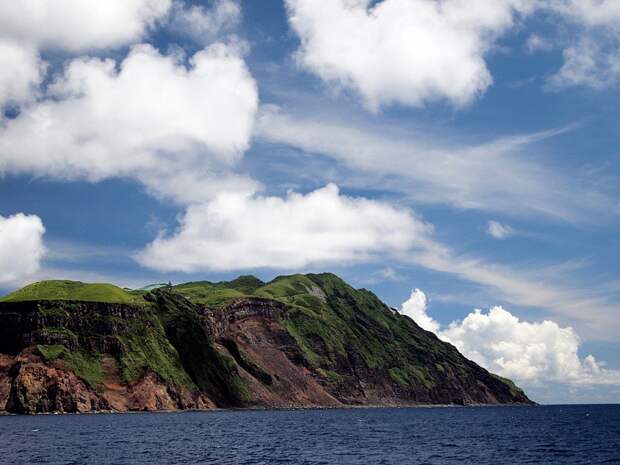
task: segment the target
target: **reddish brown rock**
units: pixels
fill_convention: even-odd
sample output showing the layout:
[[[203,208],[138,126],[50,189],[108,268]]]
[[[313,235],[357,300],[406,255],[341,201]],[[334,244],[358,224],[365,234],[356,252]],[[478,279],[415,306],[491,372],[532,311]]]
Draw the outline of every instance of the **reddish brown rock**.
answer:
[[[9,398],[11,389],[12,379],[10,375],[9,376],[9,371],[12,366],[14,362],[14,358],[7,355],[0,354],[0,411],[5,411]]]
[[[10,384],[9,396],[6,403],[6,410],[13,413],[76,412],[85,412],[101,409],[102,405],[97,395],[67,367],[60,362],[51,366],[44,363],[31,350],[27,350],[14,359],[13,363],[9,370],[8,377]]]

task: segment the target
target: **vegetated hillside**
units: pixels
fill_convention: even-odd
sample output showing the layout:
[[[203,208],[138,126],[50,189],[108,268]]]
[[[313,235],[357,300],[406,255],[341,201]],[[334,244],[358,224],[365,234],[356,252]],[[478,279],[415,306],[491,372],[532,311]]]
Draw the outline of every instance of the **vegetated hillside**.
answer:
[[[0,305],[0,410],[25,413],[59,411],[124,410],[154,410],[225,407],[294,407],[364,405],[472,404],[531,403],[524,393],[509,381],[499,378],[466,359],[456,349],[383,304],[371,291],[354,289],[332,273],[278,277],[267,284],[250,275],[222,283],[194,282],[133,295],[114,286],[64,282],[37,283],[8,296]]]
[[[61,280],[50,280],[31,284],[15,292],[4,297],[0,298],[0,302],[36,301],[37,300],[68,300],[98,302],[113,303],[140,303],[142,299],[133,295],[126,291],[112,284],[98,283],[84,283],[75,281]]]

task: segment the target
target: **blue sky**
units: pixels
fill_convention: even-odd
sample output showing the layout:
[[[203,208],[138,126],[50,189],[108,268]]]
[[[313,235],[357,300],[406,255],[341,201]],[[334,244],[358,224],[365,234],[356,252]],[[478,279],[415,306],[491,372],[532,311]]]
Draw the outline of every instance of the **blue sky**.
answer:
[[[389,304],[420,321],[479,363],[522,384],[534,399],[544,402],[617,402],[620,398],[620,348],[619,199],[620,9],[614,1],[532,0],[480,1],[468,6],[457,0],[338,0],[198,1],[139,0],[132,5],[109,1],[97,15],[81,10],[85,2],[66,2],[60,15],[54,0],[41,7],[38,16],[0,10],[0,59],[5,62],[0,77],[0,104],[4,111],[0,134],[0,288],[4,293],[36,279],[67,278],[138,286],[159,281],[220,280],[251,273],[264,279],[295,272],[334,271],[355,286],[370,288]]]

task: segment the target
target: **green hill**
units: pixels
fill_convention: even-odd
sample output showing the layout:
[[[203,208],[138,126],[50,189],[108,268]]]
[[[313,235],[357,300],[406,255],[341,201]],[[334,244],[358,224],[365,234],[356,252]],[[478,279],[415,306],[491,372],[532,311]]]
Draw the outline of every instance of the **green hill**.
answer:
[[[208,281],[190,282],[174,286],[173,289],[191,301],[213,307],[220,307],[235,299],[246,297],[260,297],[273,299],[288,304],[295,304],[306,295],[312,295],[312,290],[317,289],[317,285],[312,280],[310,275],[297,274],[288,276],[280,276],[267,283],[251,275],[242,276],[234,280],[214,283]]]
[[[202,304],[213,307],[219,307],[236,298],[252,296],[257,296],[256,291],[266,284],[254,276],[242,276],[234,280],[212,283],[208,281],[191,282],[173,286],[174,290],[193,302]]]
[[[267,283],[248,275],[226,282],[199,281],[130,293],[111,284],[92,284],[70,281],[47,281],[34,283],[0,300],[0,386],[14,386],[0,391],[0,411],[18,412],[88,411],[97,410],[155,410],[224,407],[292,407],[361,405],[478,404],[528,404],[532,402],[514,383],[489,372],[461,355],[456,348],[419,327],[413,320],[392,310],[368,290],[354,288],[332,273],[280,276]]]
[[[336,373],[343,358],[353,356],[361,358],[365,367],[387,373],[392,380],[401,386],[423,385],[431,391],[445,372],[467,376],[471,368],[470,363],[454,347],[441,341],[433,334],[420,328],[409,318],[395,313],[369,290],[353,288],[336,275],[331,273],[281,276],[265,284],[252,277],[243,277],[244,280],[254,282],[254,286],[242,289],[237,281],[214,283],[200,282],[177,286],[176,290],[192,301],[213,306],[221,306],[240,297],[261,297],[275,300],[286,304],[290,310],[281,321],[302,350],[310,364],[324,373]],[[515,387],[511,381],[496,377],[511,388]]]
[[[67,300],[112,303],[123,303],[127,304],[144,302],[141,297],[135,296],[124,290],[112,284],[100,283],[85,283],[76,281],[62,280],[50,280],[33,283],[4,297],[0,298],[0,302],[11,302],[45,300]]]

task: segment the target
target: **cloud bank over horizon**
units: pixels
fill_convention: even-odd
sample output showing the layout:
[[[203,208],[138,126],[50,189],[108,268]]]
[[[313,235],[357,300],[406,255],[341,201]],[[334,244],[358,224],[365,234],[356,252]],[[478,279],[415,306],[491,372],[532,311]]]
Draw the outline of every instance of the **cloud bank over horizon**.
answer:
[[[486,314],[477,308],[461,320],[454,321],[444,328],[428,314],[427,298],[424,292],[416,288],[401,306],[400,313],[411,318],[423,329],[433,332],[441,339],[454,345],[464,355],[492,372],[513,380],[519,384],[527,386],[551,383],[582,385],[615,385],[620,383],[620,370],[605,369],[605,362],[598,361],[590,354],[582,358],[578,355],[582,341],[572,327],[562,327],[553,321],[529,322],[522,320],[500,306],[491,307]]]

